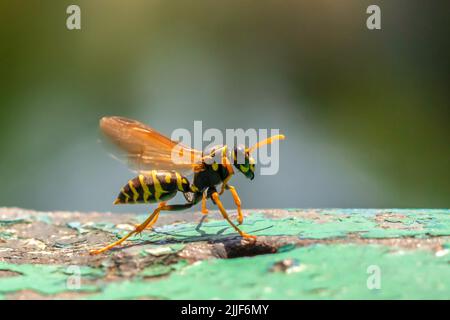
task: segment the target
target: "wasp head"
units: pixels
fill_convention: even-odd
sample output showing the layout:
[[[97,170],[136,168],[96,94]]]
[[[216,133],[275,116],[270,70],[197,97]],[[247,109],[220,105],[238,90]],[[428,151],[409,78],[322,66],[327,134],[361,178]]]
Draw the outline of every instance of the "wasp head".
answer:
[[[254,159],[247,150],[244,146],[239,146],[234,149],[234,156],[233,154],[234,162],[234,166],[249,179],[252,180],[254,179],[255,165],[255,161]]]

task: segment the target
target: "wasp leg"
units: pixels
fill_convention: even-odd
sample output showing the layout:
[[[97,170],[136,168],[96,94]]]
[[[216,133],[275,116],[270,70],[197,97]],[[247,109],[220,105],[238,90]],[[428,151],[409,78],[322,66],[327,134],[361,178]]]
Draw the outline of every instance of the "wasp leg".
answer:
[[[126,240],[132,235],[141,233],[148,225],[150,225],[154,224],[157,220],[159,216],[160,211],[164,208],[165,204],[165,202],[161,202],[158,207],[154,211],[144,222],[134,228],[136,229],[132,231],[122,238],[117,241],[106,246],[100,249],[90,251],[90,254],[99,254],[108,250],[118,245],[119,245]]]
[[[153,218],[148,224],[145,228],[146,229],[151,229],[154,223],[156,223],[156,219],[157,220],[159,216],[159,212],[158,214],[153,217]],[[135,228],[139,228],[141,224],[135,224]]]
[[[119,245],[131,236],[135,234],[139,234],[149,226],[150,227],[156,222],[158,218],[161,211],[174,211],[186,209],[192,207],[194,203],[188,203],[181,205],[166,205],[166,202],[161,202],[149,218],[146,219],[142,224],[138,225],[135,229],[125,236],[119,240],[103,248],[96,250],[91,250],[89,254],[98,254],[106,251],[118,245]]]
[[[229,218],[227,213],[220,200],[219,195],[216,191],[212,193],[211,197],[216,205],[217,205],[222,215],[227,221],[243,238],[252,239],[256,239],[256,236],[252,235],[250,235],[240,230]]]
[[[232,175],[229,175],[228,177],[224,179],[221,186],[221,191],[220,189],[219,195],[222,195],[224,192],[227,186],[229,180],[231,179]]]
[[[208,210],[206,206],[207,197],[207,193],[205,192],[204,191],[202,198],[202,208],[201,210],[202,214],[208,214],[209,211]]]
[[[243,222],[243,214],[241,210],[241,201],[239,196],[235,188],[236,187],[234,187],[230,185],[226,185],[226,187],[225,188],[229,190],[232,195],[234,201],[237,208],[238,217],[237,218],[238,224],[242,224]]]

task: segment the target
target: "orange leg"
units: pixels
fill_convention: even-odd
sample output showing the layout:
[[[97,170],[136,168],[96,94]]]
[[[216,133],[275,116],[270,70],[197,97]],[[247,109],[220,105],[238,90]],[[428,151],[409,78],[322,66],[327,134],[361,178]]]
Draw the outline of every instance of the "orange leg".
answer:
[[[235,187],[228,185],[226,187],[231,193],[233,197],[233,199],[237,207],[237,211],[238,215],[237,219],[239,224],[242,224],[243,222],[243,215],[241,209],[241,201]]]
[[[227,186],[228,181],[231,179],[232,175],[229,175],[222,183],[220,193],[219,191],[219,195],[222,195],[224,192]]]
[[[202,208],[201,210],[202,214],[208,214],[209,211],[208,210],[206,206],[207,198],[207,193],[205,192],[203,193],[202,202]]]
[[[243,238],[250,239],[256,239],[256,236],[252,235],[250,235],[240,230],[229,218],[227,213],[220,200],[219,195],[217,192],[214,192],[211,196],[215,203],[218,207],[222,215],[227,221]]]
[[[145,229],[149,226],[150,227],[156,222],[159,216],[160,211],[164,209],[165,209],[165,202],[161,202],[159,205],[151,215],[141,224],[135,227],[135,229],[119,240],[104,247],[100,249],[90,251],[90,254],[99,254],[103,252],[107,251],[114,247],[119,245],[129,238],[131,236],[135,234],[139,234]]]
[[[159,214],[155,216],[154,216],[153,220],[151,220],[147,226],[146,225],[145,229],[152,229],[154,223],[155,223],[159,216]],[[137,224],[136,223],[135,228],[137,228],[141,225],[139,224]]]

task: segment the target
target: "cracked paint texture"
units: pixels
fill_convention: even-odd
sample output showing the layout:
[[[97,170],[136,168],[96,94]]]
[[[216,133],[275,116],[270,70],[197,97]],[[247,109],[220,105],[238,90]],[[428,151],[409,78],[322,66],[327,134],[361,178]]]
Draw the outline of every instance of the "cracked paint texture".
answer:
[[[408,252],[398,251],[390,252],[390,248],[383,246],[333,245],[315,245],[310,247],[294,249],[288,252],[243,258],[204,261],[195,265],[187,266],[173,273],[167,278],[149,283],[133,280],[110,284],[99,294],[90,297],[94,299],[130,299],[142,296],[167,299],[448,299],[450,295],[450,280],[449,255],[439,258],[426,251]],[[371,265],[378,265],[381,271],[381,289],[368,290],[367,283],[368,275],[367,268]],[[272,265],[284,259],[296,259],[300,266],[289,273],[270,271]]]
[[[123,222],[100,216],[92,220],[65,213],[66,221],[54,215],[43,213],[35,215],[27,213],[16,217],[4,216],[0,209],[0,299],[8,299],[14,294],[28,290],[43,295],[57,298],[68,292],[82,293],[81,299],[343,299],[450,299],[450,209],[288,209],[284,210],[253,210],[246,215],[242,229],[246,232],[271,239],[290,237],[292,243],[282,243],[273,253],[225,259],[209,256],[192,261],[195,256],[186,259],[182,254],[197,244],[200,248],[237,238],[236,234],[218,214],[211,212],[206,220],[198,218],[183,221],[183,214],[179,214],[180,220],[156,227],[130,239],[126,244],[132,244],[129,249],[123,248],[108,253],[93,260],[88,256],[80,263],[81,288],[74,290],[68,288],[67,281],[73,275],[68,267],[72,262],[70,254],[83,256],[89,247],[101,245],[105,240],[94,242],[97,236],[117,238],[127,233],[134,224],[145,219],[147,215],[134,216]],[[57,256],[59,260],[51,264],[9,263],[9,256],[22,254],[37,256]],[[26,237],[36,222],[63,230],[61,238],[47,242],[48,235],[41,235],[35,230],[32,237]],[[371,265],[380,269],[380,289],[370,289],[367,285]],[[378,240],[399,239],[400,247]],[[415,243],[401,247],[402,239]],[[438,245],[426,247],[429,241]],[[15,243],[18,248],[11,247]]]
[[[68,284],[72,275],[79,274],[82,279],[86,280],[103,276],[102,270],[94,268],[85,267],[81,267],[76,271],[66,266],[44,265],[38,265],[26,264],[20,265],[4,263],[0,262],[0,271],[8,271],[14,273],[14,275],[5,277],[0,277],[0,298],[3,298],[6,293],[25,290],[30,290],[49,295],[56,294],[70,290],[72,289]],[[97,287],[90,285],[82,284],[76,291],[88,292],[97,290]]]
[[[297,236],[304,239],[323,239],[344,237],[351,233],[358,233],[364,238],[390,238],[401,237],[450,236],[450,210],[429,210],[425,211],[402,209],[378,210],[362,209],[325,209],[315,211],[319,218],[315,219],[310,219],[299,217],[286,217],[278,219],[270,219],[258,212],[246,217],[242,230],[256,235],[273,236],[288,235]],[[220,220],[214,220],[199,224],[189,223],[167,225],[155,228],[153,232],[144,233],[131,239],[135,241],[154,241],[154,242],[171,240],[186,241],[197,241],[217,237],[226,236],[235,233],[226,221]],[[128,232],[115,228],[113,224],[101,224],[86,226],[116,234],[120,238]],[[383,227],[376,216],[384,213],[390,214],[394,213],[399,217],[385,221],[394,226]],[[144,220],[146,216],[142,216],[140,220]]]

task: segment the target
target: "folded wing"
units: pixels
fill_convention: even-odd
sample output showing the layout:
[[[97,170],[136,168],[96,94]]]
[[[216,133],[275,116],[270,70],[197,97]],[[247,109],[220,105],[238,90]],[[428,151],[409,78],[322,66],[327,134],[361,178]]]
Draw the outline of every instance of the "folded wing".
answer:
[[[126,162],[129,167],[136,172],[144,174],[151,170],[173,170],[186,175],[202,170],[202,152],[198,150],[188,147],[172,140],[152,128],[137,121],[121,117],[105,117],[100,120],[100,126],[101,130],[105,136],[117,149],[112,154],[120,160]],[[172,157],[173,150],[178,156],[176,159]]]

